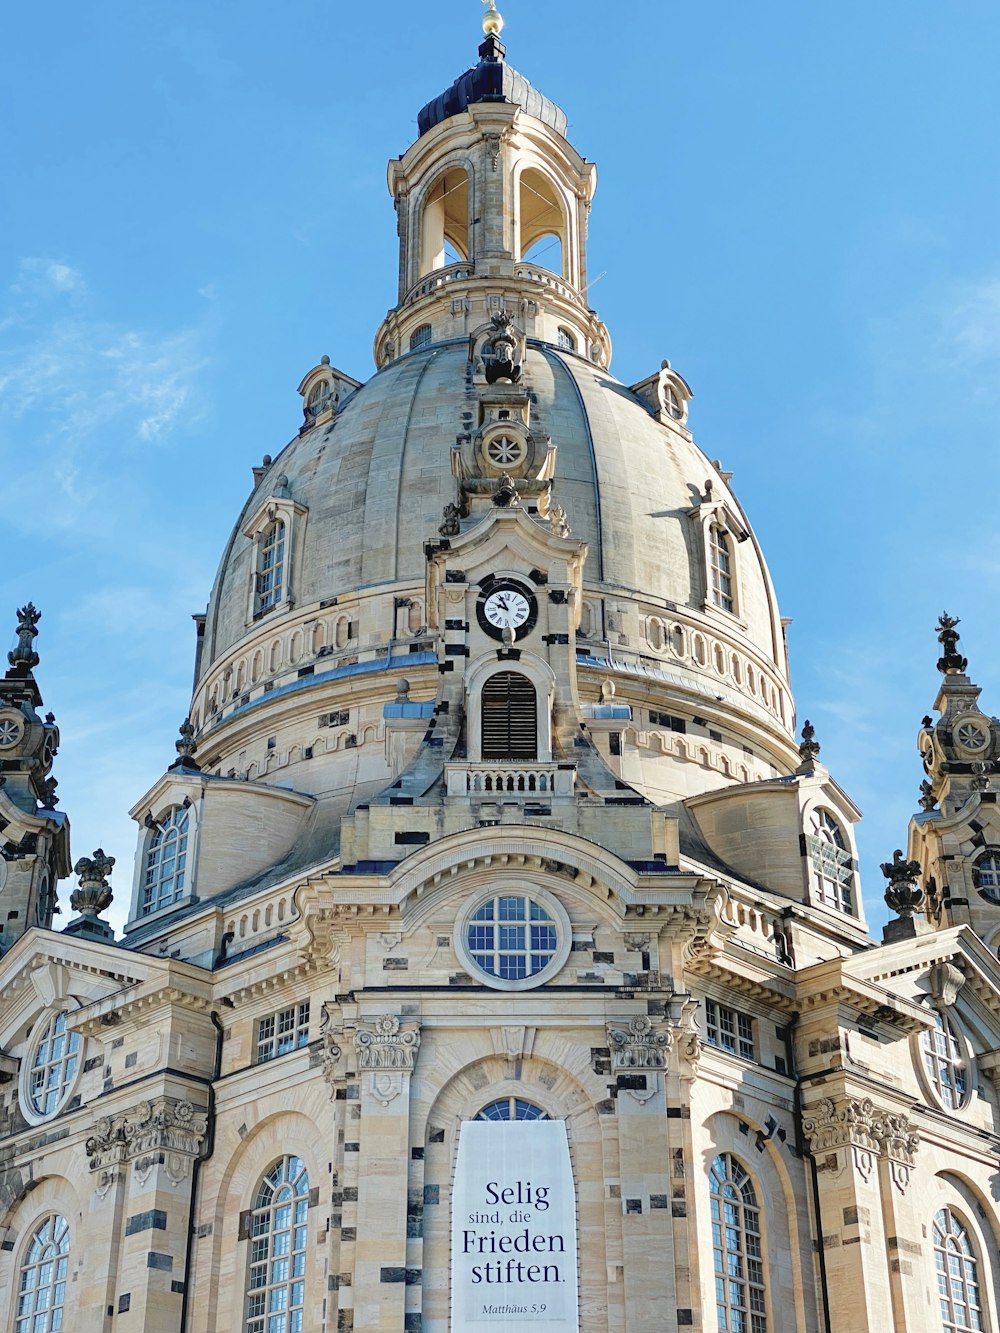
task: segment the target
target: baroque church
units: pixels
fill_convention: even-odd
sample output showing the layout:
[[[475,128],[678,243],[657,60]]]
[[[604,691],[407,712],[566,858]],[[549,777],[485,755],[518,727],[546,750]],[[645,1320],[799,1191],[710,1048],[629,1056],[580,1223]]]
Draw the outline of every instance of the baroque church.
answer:
[[[0,1333],[510,1333],[528,1323],[547,1333],[965,1333],[1000,1329],[1000,722],[983,712],[950,616],[927,655],[928,715],[917,738],[926,776],[905,845],[883,867],[892,919],[879,943],[866,930],[853,829],[860,812],[825,767],[812,727],[796,723],[782,619],[760,542],[721,468],[699,451],[688,425],[689,384],[667,361],[631,387],[611,374],[611,334],[587,301],[587,231],[597,172],[568,139],[566,114],[507,63],[500,16],[490,0],[478,62],[419,112],[417,140],[387,171],[399,234],[399,297],[374,336],[375,373],[363,384],[322,358],[299,383],[305,416],[292,441],[256,468],[197,628],[195,686],[174,761],[136,801],[137,852],[132,873],[99,850],[75,860],[53,785],[59,732],[42,699],[44,620],[23,606],[0,698]],[[102,920],[113,891],[131,902],[123,940]],[[58,885],[73,873],[72,920],[53,930]]]

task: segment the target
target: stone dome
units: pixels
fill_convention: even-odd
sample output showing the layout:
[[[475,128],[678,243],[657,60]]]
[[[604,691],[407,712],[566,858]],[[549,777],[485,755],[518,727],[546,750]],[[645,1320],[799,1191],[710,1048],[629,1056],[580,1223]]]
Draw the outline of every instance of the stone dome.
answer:
[[[307,511],[301,539],[294,552],[296,616],[363,588],[409,583],[423,568],[425,543],[436,538],[444,506],[455,498],[451,454],[455,439],[469,429],[468,346],[452,342],[402,356],[350,396],[332,423],[299,436],[272,462],[248,500],[228,542],[211,597],[200,676],[260,632],[258,624],[247,625],[246,590],[253,574],[253,540],[245,534],[246,519],[279,488]],[[705,595],[701,533],[692,516],[710,482],[714,500],[724,499],[742,519],[742,510],[713,465],[684,431],[661,426],[636,394],[580,357],[544,345],[529,348],[522,381],[531,399],[531,431],[548,435],[557,451],[553,496],[566,513],[574,535],[588,542],[585,583],[608,596],[642,600],[649,612],[668,620],[675,609],[686,620],[702,618]],[[776,603],[763,556],[752,535],[740,546],[741,615],[725,625],[725,637],[770,675],[786,678]]]
[[[724,474],[698,449],[688,428],[689,386],[669,364],[630,388],[610,374],[611,336],[587,300],[586,240],[597,170],[564,137],[565,123],[507,67],[495,36],[480,49],[480,65],[422,113],[420,137],[388,170],[400,238],[399,297],[375,337],[377,373],[363,385],[322,361],[304,376],[305,425],[275,460],[266,459],[226,547],[202,627],[192,711],[199,764],[211,775],[283,786],[349,808],[376,797],[414,758],[421,720],[444,705],[444,677],[462,657],[468,683],[493,651],[480,616],[491,579],[528,580],[524,605],[535,603],[556,567],[563,571],[546,600],[568,611],[539,617],[553,632],[536,631],[537,688],[552,693],[552,749],[573,747],[572,726],[602,737],[599,748],[620,782],[648,801],[668,802],[721,786],[788,775],[799,763],[781,620],[762,552]],[[484,551],[501,509],[512,500],[525,519],[513,547],[490,547],[501,569],[436,560],[443,550]],[[455,713],[482,714],[473,685],[450,703],[455,754],[466,746]],[[567,565],[560,542],[571,538],[575,553]],[[415,737],[395,734],[409,717]]]
[[[384,631],[393,618],[380,603],[423,596],[425,543],[437,540],[445,506],[455,499],[455,455],[474,424],[469,343],[455,340],[403,355],[343,399],[333,420],[300,434],[261,474],[226,547],[207,613],[195,706],[203,723],[215,715],[207,704],[213,683],[228,679],[213,700],[219,715],[272,680],[284,684],[317,659],[392,650],[389,639],[419,638],[423,613],[392,635]],[[679,423],[658,421],[642,397],[581,357],[541,343],[527,348],[521,386],[530,402],[530,433],[554,451],[551,497],[565,512],[574,537],[588,543],[578,650],[619,670],[662,681],[665,691],[732,703],[776,735],[790,736],[792,712],[777,604],[762,553],[728,484]],[[251,518],[272,500],[294,508],[290,561],[294,604],[254,620],[248,609],[256,557]],[[728,615],[710,604],[702,514],[707,497],[741,539],[734,542],[739,582],[739,613]],[[332,622],[346,608],[352,634],[338,646]],[[276,660],[270,651],[277,632],[283,642]]]

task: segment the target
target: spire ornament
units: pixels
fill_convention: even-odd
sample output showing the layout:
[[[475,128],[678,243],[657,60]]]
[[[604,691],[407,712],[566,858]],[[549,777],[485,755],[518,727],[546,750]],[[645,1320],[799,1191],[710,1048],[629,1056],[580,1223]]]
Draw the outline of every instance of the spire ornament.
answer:
[[[64,933],[87,936],[109,942],[113,941],[114,933],[110,925],[98,917],[113,903],[113,894],[107,879],[115,864],[115,858],[107,855],[102,848],[97,848],[90,858],[80,858],[74,868],[74,872],[79,878],[79,887],[71,894],[70,905],[77,916],[67,927]]]
[[[799,753],[803,763],[812,763],[818,756],[822,747],[815,740],[815,728],[808,719],[803,723],[802,734],[802,741],[799,747]]]
[[[171,771],[179,768],[200,771],[200,766],[194,758],[196,749],[195,730],[189,715],[182,723],[179,729],[179,739],[174,743],[178,758],[171,767]]]
[[[496,8],[495,0],[482,0],[489,7],[483,19],[483,31],[488,38],[494,36],[499,37],[504,27],[504,19]]]
[[[958,652],[957,647],[960,637],[956,630],[960,620],[944,612],[939,619],[936,629],[938,640],[942,647],[943,653],[937,664],[939,671],[946,675],[965,674],[969,660]]]
[[[17,609],[18,624],[17,628],[18,642],[16,646],[8,655],[8,662],[12,668],[30,671],[39,664],[40,658],[33,648],[33,641],[37,636],[37,624],[41,617],[41,614],[30,601],[24,607]]]
[[[923,898],[923,892],[917,880],[920,872],[920,864],[916,861],[904,861],[902,849],[896,849],[891,862],[882,864],[880,868],[888,883],[885,900],[890,909],[902,918],[910,918],[920,908]]]

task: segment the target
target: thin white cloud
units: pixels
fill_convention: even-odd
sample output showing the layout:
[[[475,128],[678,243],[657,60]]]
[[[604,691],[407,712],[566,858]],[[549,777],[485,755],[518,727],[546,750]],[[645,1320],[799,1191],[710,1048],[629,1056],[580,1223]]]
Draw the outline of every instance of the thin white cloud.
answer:
[[[7,470],[15,469],[23,487],[41,487],[51,500],[48,522],[56,527],[75,527],[92,520],[91,508],[100,498],[102,476],[130,471],[135,453],[152,447],[163,448],[179,426],[198,423],[205,409],[199,385],[205,365],[203,315],[191,327],[164,332],[131,327],[93,316],[84,277],[68,262],[30,257],[22,260],[8,289],[9,313],[0,325],[0,459]]]
[[[993,274],[960,286],[953,294],[950,304],[945,309],[942,324],[942,337],[945,349],[949,352],[949,368],[978,374],[991,363],[1000,361],[1000,275]]]
[[[63,261],[36,257],[25,257],[20,262],[12,290],[17,295],[43,296],[84,293],[85,283],[82,275],[75,267]]]

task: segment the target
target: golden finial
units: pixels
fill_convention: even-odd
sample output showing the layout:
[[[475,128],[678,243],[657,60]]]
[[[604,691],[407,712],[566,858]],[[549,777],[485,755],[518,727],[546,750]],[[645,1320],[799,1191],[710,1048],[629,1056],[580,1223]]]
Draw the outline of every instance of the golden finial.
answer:
[[[495,0],[483,0],[484,4],[489,5],[483,21],[483,28],[486,36],[499,36],[504,26],[504,19],[496,8]]]

